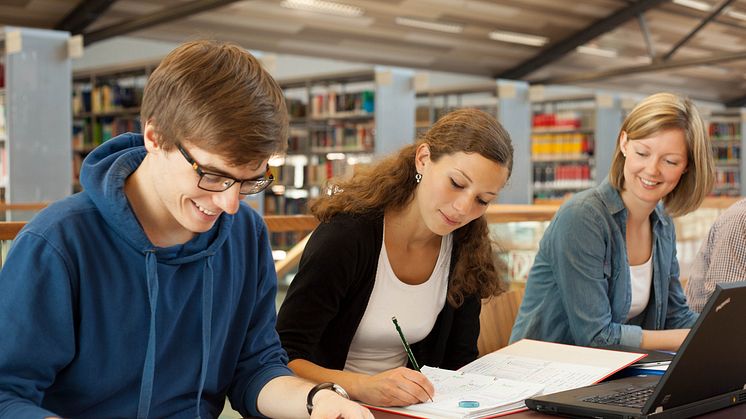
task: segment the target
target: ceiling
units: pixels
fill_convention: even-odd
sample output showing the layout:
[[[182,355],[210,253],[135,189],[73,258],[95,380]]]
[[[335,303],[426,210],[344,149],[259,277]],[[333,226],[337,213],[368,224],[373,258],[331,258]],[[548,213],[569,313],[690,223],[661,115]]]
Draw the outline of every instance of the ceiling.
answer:
[[[231,40],[249,49],[504,78],[522,79],[537,83],[563,83],[645,93],[667,90],[697,98],[735,105],[746,105],[746,0],[696,0],[693,5],[701,10],[679,4],[680,0],[342,0],[336,2],[358,7],[363,13],[355,18],[285,8],[281,0],[203,1],[166,0],[158,1],[119,0],[4,0],[0,5],[0,24],[32,27],[66,29],[85,35],[86,43],[121,35],[176,42],[202,37]],[[488,33],[497,30],[546,37],[546,45],[530,46],[489,39]],[[459,34],[398,25],[397,17],[455,24],[463,28]],[[598,48],[614,57],[592,55],[576,51],[579,46]],[[667,54],[685,38],[690,38],[671,54]]]

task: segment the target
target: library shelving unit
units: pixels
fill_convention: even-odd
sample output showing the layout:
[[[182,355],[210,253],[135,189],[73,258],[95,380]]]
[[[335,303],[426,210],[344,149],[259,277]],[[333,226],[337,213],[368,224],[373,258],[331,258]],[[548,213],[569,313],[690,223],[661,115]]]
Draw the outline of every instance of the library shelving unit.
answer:
[[[607,176],[620,127],[622,122],[622,111],[619,98],[604,94],[591,94],[575,96],[559,96],[551,98],[533,98],[532,103],[532,126],[531,143],[532,179],[533,202],[538,204],[560,202],[570,194],[595,186]]]
[[[528,84],[524,82],[498,79],[493,81],[468,85],[421,89],[417,93],[416,125],[418,136],[426,131],[434,122],[447,113],[456,109],[469,107],[480,109],[494,116],[509,133],[514,147],[514,156],[513,169],[509,183],[500,193],[499,202],[506,204],[531,204],[530,188],[526,187],[530,181],[530,162],[529,158],[531,125]]]
[[[736,109],[730,109],[720,112],[712,113],[708,122],[708,129],[715,159],[716,181],[711,195],[718,196],[743,196],[746,192],[746,186],[742,181],[742,174],[746,172],[746,161],[741,156],[746,136],[746,107]]]
[[[498,116],[498,108],[499,102],[498,98],[497,85],[493,82],[488,82],[465,85],[436,88],[419,89],[416,93],[417,102],[415,127],[418,135],[424,132],[436,121],[445,114],[454,110],[467,107],[480,109],[496,117]]]
[[[72,170],[70,157],[71,119],[69,94],[71,82],[71,64],[68,54],[70,36],[68,32],[12,27],[4,27],[0,32],[0,43],[2,62],[0,97],[2,103],[0,145],[0,200],[10,204],[15,203],[53,201],[69,195],[71,191],[69,176]],[[31,210],[6,214],[5,220],[23,221],[33,217]]]
[[[125,132],[141,132],[139,113],[143,90],[148,76],[159,62],[149,61],[119,66],[83,70],[75,72],[73,78],[72,102],[73,114],[73,138],[72,142],[73,158],[73,182],[74,190],[79,190],[79,171],[84,157],[94,148],[112,137]]]
[[[368,163],[377,157],[393,152],[414,139],[415,96],[412,82],[413,73],[409,71],[376,67],[357,71],[304,77],[278,81],[285,92],[290,118],[290,135],[287,155],[270,162],[277,181],[265,195],[265,214],[303,214],[308,212],[309,202],[326,191],[328,180],[333,177],[352,175],[356,165]]]

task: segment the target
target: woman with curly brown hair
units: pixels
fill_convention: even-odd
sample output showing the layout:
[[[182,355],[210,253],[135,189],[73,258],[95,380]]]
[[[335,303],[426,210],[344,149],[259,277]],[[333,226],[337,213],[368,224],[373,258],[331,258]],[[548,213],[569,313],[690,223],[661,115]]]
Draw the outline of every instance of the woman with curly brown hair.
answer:
[[[290,360],[289,366],[298,375],[317,382],[331,381],[341,384],[353,398],[373,405],[403,406],[428,400],[434,391],[431,383],[419,372],[406,368],[407,356],[391,320],[393,315],[397,318],[419,364],[451,369],[456,369],[477,358],[480,300],[501,293],[501,266],[495,266],[484,213],[511,175],[513,148],[508,134],[493,116],[475,109],[461,109],[445,115],[421,139],[371,167],[359,170],[351,179],[338,181],[331,189],[335,192],[317,201],[311,209],[321,222],[306,246],[298,271],[279,313],[277,328]]]

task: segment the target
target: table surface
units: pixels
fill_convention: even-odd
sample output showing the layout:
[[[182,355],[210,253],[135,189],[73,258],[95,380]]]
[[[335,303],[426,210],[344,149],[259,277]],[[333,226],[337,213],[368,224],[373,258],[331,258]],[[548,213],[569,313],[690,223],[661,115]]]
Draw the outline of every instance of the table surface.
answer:
[[[742,404],[729,408],[709,413],[698,417],[702,419],[741,419],[746,418],[746,403],[742,403]],[[531,411],[526,411],[513,414],[504,417],[508,419],[538,419],[559,418],[559,416],[548,415]],[[376,419],[400,419],[406,416],[391,413],[372,410],[373,414]]]

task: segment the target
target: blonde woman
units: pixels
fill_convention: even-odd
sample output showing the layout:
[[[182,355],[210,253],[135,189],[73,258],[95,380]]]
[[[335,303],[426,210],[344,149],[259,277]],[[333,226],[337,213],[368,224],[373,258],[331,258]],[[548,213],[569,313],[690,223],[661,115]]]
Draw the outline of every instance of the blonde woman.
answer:
[[[540,248],[529,276],[525,296],[512,332],[511,341],[527,338],[590,346],[619,344],[647,349],[677,350],[698,316],[688,308],[679,278],[675,232],[671,217],[683,215],[697,208],[711,189],[714,177],[712,154],[703,121],[691,101],[669,93],[660,93],[648,97],[635,107],[623,122],[608,179],[595,188],[577,194],[560,208],[540,242]]]
[[[281,340],[290,357],[289,367],[298,375],[317,382],[332,381],[341,384],[353,398],[375,405],[400,406],[425,401],[434,394],[432,384],[418,371],[406,368],[408,359],[391,318],[397,318],[419,364],[454,369],[476,359],[479,327],[480,299],[500,293],[499,272],[494,263],[484,214],[489,203],[495,202],[511,171],[513,150],[508,134],[493,117],[479,110],[463,109],[445,115],[417,143],[405,147],[397,154],[337,185],[337,193],[318,202],[312,209],[322,222],[308,242],[295,278],[279,313],[278,328]]]

